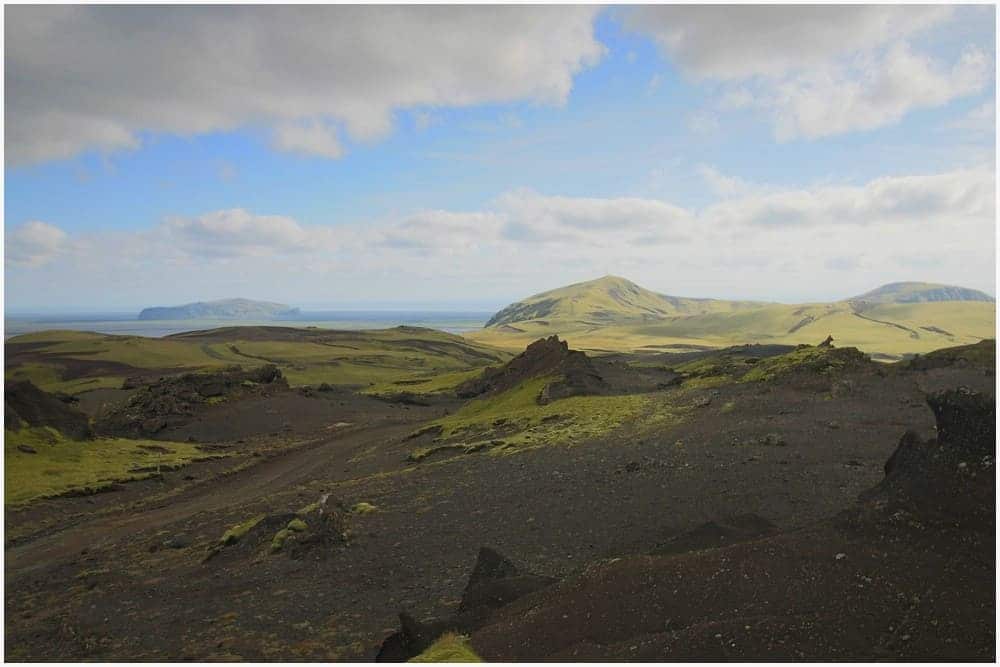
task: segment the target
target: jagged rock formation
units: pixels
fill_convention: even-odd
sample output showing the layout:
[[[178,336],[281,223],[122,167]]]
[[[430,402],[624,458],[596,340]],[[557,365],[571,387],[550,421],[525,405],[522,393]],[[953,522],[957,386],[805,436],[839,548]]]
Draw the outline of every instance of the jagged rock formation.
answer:
[[[28,381],[6,382],[4,399],[5,407],[5,428],[14,430],[24,427],[40,426],[54,428],[72,439],[84,439],[91,435],[89,421],[86,415],[72,406],[76,399],[68,395],[47,393]]]
[[[125,404],[104,416],[96,426],[100,433],[129,436],[149,436],[188,418],[202,407],[214,401],[231,400],[246,396],[288,390],[288,385],[280,370],[275,366],[270,364],[248,370],[235,366],[211,373],[191,373],[148,381],[144,378],[130,378],[125,381],[124,388],[139,388],[138,392]]]
[[[995,401],[962,387],[928,396],[928,402],[936,417],[937,437],[925,441],[910,430],[903,435],[897,448],[885,465],[885,480],[865,495],[878,509],[901,510],[921,516],[923,520],[943,520],[948,522],[982,526],[993,525],[995,503],[995,477],[993,473],[996,440],[995,425]]]
[[[459,606],[454,615],[446,619],[435,619],[422,622],[415,619],[405,611],[400,613],[400,630],[387,638],[383,643],[376,657],[376,661],[383,662],[405,661],[421,653],[445,632],[452,631],[466,633],[480,626],[493,611],[554,583],[557,579],[524,571],[498,552],[488,547],[481,547],[476,562],[470,575]]]
[[[469,398],[499,394],[516,386],[527,379],[548,376],[559,377],[544,388],[537,401],[543,404],[562,398],[577,395],[600,394],[607,390],[607,386],[585,353],[568,349],[568,343],[559,340],[556,335],[532,342],[523,352],[503,366],[487,368],[479,377],[461,384],[456,390],[458,397]]]

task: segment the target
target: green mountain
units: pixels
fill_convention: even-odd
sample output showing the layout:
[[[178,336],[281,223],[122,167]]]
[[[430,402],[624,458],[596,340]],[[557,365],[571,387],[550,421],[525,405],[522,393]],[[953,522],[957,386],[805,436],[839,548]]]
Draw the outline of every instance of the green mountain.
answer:
[[[300,311],[285,304],[236,298],[205,302],[199,302],[169,307],[153,307],[142,310],[139,315],[139,320],[177,320],[200,319],[267,321],[297,315]]]
[[[510,349],[522,349],[528,342],[556,333],[576,348],[596,352],[619,351],[663,351],[718,347],[748,343],[816,344],[831,334],[838,345],[853,345],[880,358],[889,359],[994,337],[995,301],[984,293],[960,287],[923,283],[893,283],[854,298],[828,303],[790,304],[686,298],[657,293],[613,275],[536,294],[500,310],[482,330],[467,335],[481,342]]]
[[[995,302],[994,298],[981,291],[960,287],[932,283],[914,282],[898,282],[885,285],[849,300],[853,302],[884,303],[912,303],[950,301],[972,301]]]
[[[485,326],[511,325],[532,320],[545,320],[551,322],[574,322],[592,325],[615,324],[634,321],[653,321],[677,315],[695,315],[729,311],[761,305],[754,302],[740,302],[709,299],[684,298],[654,293],[624,278],[609,275],[598,279],[575,284],[541,293],[510,305],[495,314]]]

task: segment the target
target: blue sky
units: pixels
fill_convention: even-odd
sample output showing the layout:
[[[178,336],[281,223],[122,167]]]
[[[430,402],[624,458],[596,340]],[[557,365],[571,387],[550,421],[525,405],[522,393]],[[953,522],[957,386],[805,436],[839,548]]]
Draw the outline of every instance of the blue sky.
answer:
[[[846,297],[891,280],[934,280],[994,291],[995,20],[992,7],[746,7],[735,17],[722,7],[509,8],[492,17],[486,8],[412,8],[390,17],[386,8],[340,9],[167,8],[168,20],[121,8],[7,8],[5,214],[7,311],[85,307],[115,309],[240,295],[309,306],[462,304],[491,308],[534,292],[608,273],[622,274],[652,289],[678,295],[801,301]],[[246,41],[259,51],[221,48],[255,31]],[[64,53],[50,44],[84,44]]]

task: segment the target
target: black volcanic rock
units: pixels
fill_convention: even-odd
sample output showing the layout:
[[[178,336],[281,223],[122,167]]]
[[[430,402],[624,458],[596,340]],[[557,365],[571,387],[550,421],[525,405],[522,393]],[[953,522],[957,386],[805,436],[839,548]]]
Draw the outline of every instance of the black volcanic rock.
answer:
[[[95,425],[98,431],[105,434],[131,437],[151,435],[188,419],[212,400],[232,400],[248,396],[287,390],[288,385],[279,368],[269,364],[248,370],[235,366],[209,373],[190,373],[148,381],[141,378],[129,378],[122,384],[126,388],[139,388],[138,392],[125,404],[109,412]]]
[[[940,521],[971,526],[993,526],[995,510],[995,400],[963,387],[928,396],[928,402],[937,419],[937,437],[925,440],[908,430],[885,465],[885,480],[862,497],[874,502],[876,507],[904,511],[919,516],[926,521]]]
[[[29,381],[6,382],[4,399],[5,405],[5,429],[17,429],[22,427],[41,426],[54,428],[68,437],[75,439],[83,439],[92,435],[87,415],[72,406],[73,397],[45,392]]]
[[[567,342],[559,340],[556,335],[530,343],[526,350],[503,366],[487,368],[480,377],[464,382],[455,391],[460,398],[470,398],[501,393],[516,386],[527,379],[552,375],[560,377],[544,388],[537,401],[542,404],[570,396],[600,394],[607,390],[606,384],[585,353],[569,349]]]

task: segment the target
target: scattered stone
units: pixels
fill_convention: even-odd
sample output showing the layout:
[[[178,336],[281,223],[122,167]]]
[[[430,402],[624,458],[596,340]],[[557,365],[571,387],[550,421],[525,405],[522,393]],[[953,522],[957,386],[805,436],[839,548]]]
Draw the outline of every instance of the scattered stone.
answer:
[[[842,553],[837,553],[835,556],[835,560],[839,561],[847,558],[847,557],[846,553],[840,552]]]
[[[32,447],[28,445],[22,444],[17,445],[17,450],[29,454],[36,454],[37,450]]]
[[[180,534],[163,541],[162,546],[166,548],[175,549],[183,549],[189,547],[193,542],[192,538],[184,534]]]

